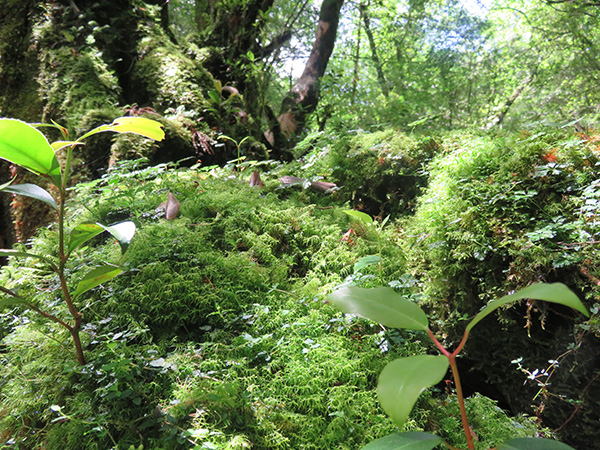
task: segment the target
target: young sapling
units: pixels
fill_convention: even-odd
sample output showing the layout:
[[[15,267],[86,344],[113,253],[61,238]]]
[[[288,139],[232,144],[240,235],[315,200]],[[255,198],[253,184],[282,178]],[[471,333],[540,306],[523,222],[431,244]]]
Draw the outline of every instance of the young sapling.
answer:
[[[26,196],[42,201],[57,211],[58,253],[54,255],[44,255],[27,250],[0,249],[0,256],[20,258],[35,258],[47,265],[59,281],[61,295],[70,316],[69,320],[63,318],[61,313],[49,311],[32,300],[20,296],[19,292],[5,287],[0,287],[0,292],[4,294],[0,299],[0,308],[21,305],[64,327],[71,335],[76,351],[79,364],[86,364],[80,334],[83,317],[77,306],[77,299],[84,293],[115,277],[122,272],[122,268],[113,264],[103,264],[87,273],[79,282],[74,290],[70,284],[67,263],[73,252],[94,237],[105,231],[113,235],[120,244],[122,253],[126,250],[136,230],[135,223],[128,221],[108,226],[97,223],[83,223],[75,226],[68,230],[66,209],[67,189],[71,173],[73,150],[78,146],[84,144],[84,139],[101,132],[134,133],[156,140],[164,140],[164,133],[159,122],[140,117],[122,117],[109,124],[95,128],[74,141],[69,141],[67,129],[55,123],[31,125],[15,119],[4,118],[0,119],[0,158],[28,170],[54,186],[58,192],[55,196],[40,186],[28,183],[13,185],[14,179],[0,186],[1,191]],[[65,140],[49,143],[46,137],[36,128],[53,127],[60,131]],[[64,148],[66,152],[62,169],[56,154]]]
[[[495,310],[523,299],[533,299],[556,303],[571,307],[588,317],[589,313],[577,296],[562,283],[537,283],[489,303],[473,318],[466,328],[462,339],[454,351],[450,351],[444,347],[429,328],[428,318],[423,310],[416,304],[396,293],[392,288],[384,287],[367,289],[354,286],[344,287],[328,295],[328,300],[342,312],[355,315],[378,322],[387,327],[426,331],[441,355],[421,355],[398,359],[388,364],[380,374],[377,391],[381,406],[398,426],[403,426],[420,394],[426,389],[435,385],[441,381],[450,367],[454,380],[463,428],[469,450],[475,449],[465,405],[457,364],[457,358],[464,347],[473,327]],[[429,433],[410,432],[391,435],[372,442],[363,448],[370,450],[415,449],[426,450],[431,449],[443,442],[441,438]],[[546,439],[520,438],[507,441],[497,446],[498,450],[520,449],[525,450],[537,449],[558,450],[572,448],[560,442]]]

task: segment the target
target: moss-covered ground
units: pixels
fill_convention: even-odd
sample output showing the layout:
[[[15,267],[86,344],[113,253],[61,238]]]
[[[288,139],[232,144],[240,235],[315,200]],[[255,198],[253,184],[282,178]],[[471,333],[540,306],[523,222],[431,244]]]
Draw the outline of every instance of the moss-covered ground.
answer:
[[[326,295],[345,282],[365,286],[389,285],[430,311],[432,328],[450,345],[458,339],[467,318],[491,299],[535,281],[561,281],[573,288],[594,314],[585,322],[568,310],[527,303],[487,319],[488,326],[470,338],[464,362],[468,404],[478,449],[487,449],[512,436],[554,435],[540,424],[559,430],[559,436],[578,448],[590,439],[596,414],[597,375],[598,291],[596,247],[600,230],[595,214],[599,204],[598,143],[594,137],[548,128],[516,134],[490,135],[463,132],[434,137],[419,137],[392,131],[341,136],[328,134],[311,135],[298,148],[295,163],[245,162],[236,166],[178,168],[175,164],[149,165],[147,159],[119,162],[101,179],[75,186],[69,209],[73,222],[134,220],[139,230],[124,256],[110,239],[99,237],[73,256],[68,270],[74,284],[100,261],[122,264],[124,273],[78,300],[86,321],[84,336],[87,365],[77,366],[69,336],[31,311],[7,310],[0,317],[0,447],[24,449],[183,449],[357,449],[398,429],[379,406],[375,390],[379,372],[391,359],[434,351],[425,334],[384,329],[377,324],[341,314],[325,301]],[[466,447],[450,382],[424,393],[404,429],[434,431],[458,447]],[[62,307],[53,274],[37,260],[11,261],[0,274],[2,284],[60,313]],[[338,189],[329,194],[279,182],[286,175],[336,183]],[[351,208],[366,211],[380,221],[391,216],[379,236],[343,212]],[[42,229],[28,245],[51,256],[57,252],[53,227]],[[157,208],[171,192],[181,203],[178,217],[168,221]],[[355,269],[358,258],[380,252],[382,264]],[[264,187],[249,186],[252,172],[259,171]],[[545,375],[533,371],[548,367],[548,360],[557,361]]]

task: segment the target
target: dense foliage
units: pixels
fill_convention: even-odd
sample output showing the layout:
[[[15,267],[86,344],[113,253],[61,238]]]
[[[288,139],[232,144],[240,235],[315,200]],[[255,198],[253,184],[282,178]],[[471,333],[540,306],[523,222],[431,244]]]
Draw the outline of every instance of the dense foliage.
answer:
[[[0,116],[67,126],[42,128],[51,141],[81,134],[123,115],[159,121],[166,136],[160,143],[140,136],[95,134],[58,162],[74,169],[68,191],[56,178],[48,193],[66,202],[68,233],[79,223],[136,223],[136,234],[124,256],[109,235],[100,234],[72,252],[61,270],[66,281],[37,257],[9,258],[0,273],[0,448],[169,449],[354,449],[399,431],[431,431],[457,448],[467,448],[451,374],[422,394],[403,428],[391,421],[376,399],[378,375],[391,360],[437,352],[424,331],[391,329],[338,311],[328,303],[328,295],[341,287],[388,288],[426,311],[431,329],[445,348],[456,349],[466,325],[488,302],[535,283],[565,283],[592,313],[590,319],[560,305],[527,300],[489,316],[471,335],[458,360],[476,449],[488,449],[514,437],[547,437],[580,448],[596,447],[599,405],[600,268],[596,249],[600,241],[599,108],[600,5],[596,1],[424,0],[335,1],[337,38],[328,62],[312,55],[323,5],[304,0],[100,0],[8,1],[0,11]],[[19,253],[58,256],[61,237],[52,206],[27,197],[2,194],[0,201],[0,245]],[[7,297],[25,297],[62,320],[71,318],[58,290],[71,291],[100,260],[118,264],[124,272],[76,297],[86,364],[76,364],[68,331]],[[312,87],[318,107],[293,137],[282,133],[285,99],[300,100],[297,79],[304,71],[314,75],[315,63],[326,72]],[[32,183],[32,175],[1,163],[0,182]]]
[[[464,314],[471,314],[491,296],[537,279],[566,281],[584,297],[594,298],[595,287],[580,277],[581,267],[593,272],[592,254],[595,231],[593,217],[595,145],[593,139],[545,128],[534,133],[496,137],[451,134],[431,140],[396,134],[359,135],[344,140],[333,135],[310,138],[300,149],[306,160],[292,165],[273,162],[234,164],[226,167],[179,169],[171,165],[147,166],[143,160],[119,164],[101,179],[77,186],[69,206],[78,221],[135,221],[139,229],[122,262],[127,271],[79,301],[85,316],[85,344],[90,363],[78,368],[65,348],[67,336],[33,314],[3,315],[2,426],[5,442],[27,447],[57,448],[72,441],[71,448],[139,447],[152,448],[210,447],[219,448],[356,448],[397,430],[378,405],[374,391],[381,368],[393,358],[429,352],[424,335],[380,329],[376,324],[341,315],[323,302],[325,295],[343,283],[369,287],[382,283],[376,264],[355,269],[357,259],[377,252],[382,238],[383,281],[427,308],[450,345]],[[511,360],[525,357],[518,366],[531,372],[549,359],[561,360],[540,393],[546,408],[540,416],[559,427],[569,414],[577,392],[565,387],[589,383],[595,369],[589,356],[597,323],[596,315],[573,330],[558,323],[552,309],[528,305],[530,340],[519,318],[503,312],[497,325],[512,330],[502,341],[502,357],[480,359],[477,341],[466,348],[468,365],[478,360],[480,376],[507,394],[524,383]],[[412,207],[375,235],[340,209],[368,194],[374,185],[362,183],[350,167],[377,171],[381,154],[423,177]],[[525,418],[509,418],[490,400],[477,394],[468,400],[468,411],[496,419],[474,424],[482,448],[488,448],[510,437],[540,434]],[[406,428],[432,430],[461,446],[460,424],[443,388],[422,396]],[[54,302],[44,286],[45,275],[12,262],[3,271],[3,285],[18,284],[41,303]],[[335,193],[328,195],[282,184],[279,178],[289,173],[346,184]],[[115,258],[116,248],[104,239],[73,255],[72,270],[95,259]],[[157,207],[172,192],[182,204],[177,219],[167,221]],[[498,398],[515,411],[535,413],[528,408],[539,387],[533,386],[529,398]],[[357,163],[324,174],[311,154],[327,162],[342,156]],[[57,238],[53,230],[42,230],[31,246],[52,253]],[[580,399],[583,417],[593,417],[593,387]],[[247,184],[253,170],[260,170],[263,188]],[[527,244],[497,238],[496,220],[501,221],[505,235]],[[494,326],[488,326],[479,338],[490,341]],[[402,157],[410,152],[421,157],[419,165]],[[580,420],[577,439],[584,439],[585,422]],[[513,160],[503,156],[508,147],[515,149]],[[572,380],[575,364],[583,369]],[[478,209],[468,206],[477,198]],[[435,196],[439,208],[430,207]]]

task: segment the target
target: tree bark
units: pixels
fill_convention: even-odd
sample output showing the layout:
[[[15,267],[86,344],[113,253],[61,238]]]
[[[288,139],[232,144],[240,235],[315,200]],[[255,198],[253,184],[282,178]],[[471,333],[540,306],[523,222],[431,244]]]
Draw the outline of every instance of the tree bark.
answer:
[[[485,126],[486,129],[490,129],[497,126],[501,127],[503,121],[505,117],[514,103],[527,87],[533,80],[535,76],[535,72],[531,72],[527,77],[515,90],[509,98],[505,102],[499,110],[488,122]]]
[[[358,79],[360,50],[362,21],[363,12],[361,8],[360,15],[357,28],[357,39],[355,53],[354,65],[353,80],[353,84],[351,102],[353,105],[355,101],[357,93]]]
[[[39,9],[39,2],[34,0],[9,0],[0,9],[0,117],[11,117],[23,120],[38,120],[41,113],[42,103],[36,94],[38,85],[35,80],[38,68],[37,53],[31,49],[32,24]]]
[[[276,142],[276,145],[281,144],[288,148],[294,143],[294,139],[302,130],[305,124],[307,116],[315,110],[318,103],[319,91],[319,82],[325,71],[335,43],[341,7],[344,0],[324,0],[321,7],[314,45],[302,74],[282,102],[281,110],[278,119],[281,131],[287,142],[283,143]]]
[[[370,18],[367,9],[368,5],[362,3],[359,7],[364,23],[365,32],[367,36],[372,54],[373,63],[374,63],[377,75],[377,79],[383,94],[386,99],[389,95],[389,85],[386,79],[381,62],[379,58],[376,45],[372,31],[370,27]]]

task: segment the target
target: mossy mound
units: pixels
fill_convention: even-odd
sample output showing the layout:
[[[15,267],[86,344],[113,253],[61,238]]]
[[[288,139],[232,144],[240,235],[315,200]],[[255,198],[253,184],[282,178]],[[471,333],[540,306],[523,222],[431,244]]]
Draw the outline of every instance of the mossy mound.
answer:
[[[398,240],[406,250],[410,270],[420,281],[423,303],[437,319],[442,332],[452,341],[459,341],[467,320],[488,302],[513,290],[539,281],[567,283],[591,308],[597,302],[598,288],[595,278],[598,268],[595,248],[599,231],[595,216],[597,208],[598,162],[597,143],[589,136],[548,128],[527,132],[494,136],[461,132],[444,137],[441,154],[432,162],[429,184],[419,202],[414,216],[406,219],[402,227],[403,239]],[[595,389],[593,370],[597,363],[594,350],[597,346],[598,319],[594,315],[589,321],[569,309],[532,302],[527,302],[501,313],[498,321],[487,319],[488,325],[474,330],[466,347],[465,366],[471,368],[473,376],[489,380],[489,387],[481,386],[483,393],[501,392],[503,404],[515,411],[530,411],[532,401],[540,407],[537,411],[548,425],[558,428],[578,447],[587,447],[594,416],[599,416],[591,398]],[[568,432],[568,419],[574,408],[568,402],[576,399],[584,401],[584,411],[575,433]],[[544,373],[537,382],[522,386],[528,375]],[[526,372],[520,372],[515,360],[526,360]]]
[[[318,448],[342,446],[349,439],[358,446],[375,437],[394,431],[394,426],[378,407],[373,391],[379,370],[391,356],[424,350],[418,342],[382,351],[377,344],[386,338],[377,325],[346,319],[322,301],[324,294],[343,281],[362,252],[371,251],[372,242],[350,246],[341,239],[349,220],[340,210],[299,203],[295,197],[276,189],[273,179],[262,190],[230,175],[230,169],[207,171],[169,169],[166,165],[148,168],[135,162],[124,162],[99,181],[78,185],[71,202],[74,220],[112,222],[131,218],[139,225],[136,236],[123,259],[114,243],[98,238],[74,257],[68,269],[77,281],[96,260],[119,262],[129,269],[118,278],[91,292],[79,305],[87,320],[84,336],[88,365],[75,366],[68,336],[33,315],[24,321],[3,321],[2,390],[0,418],[5,440],[19,445],[52,448],[106,448],[144,445],[149,448],[189,448],[206,443],[224,447],[250,442],[257,448]],[[21,293],[51,308],[61,308],[59,301],[36,287],[46,280],[47,271],[20,284],[17,266],[4,268],[3,284],[21,286]],[[172,192],[180,201],[179,217],[169,222],[155,208]],[[56,234],[48,229],[37,236],[34,246],[48,256],[56,253]],[[34,384],[14,373],[32,373],[52,357],[51,371]],[[49,333],[56,339],[40,349],[49,353],[44,361],[36,357],[36,340]],[[47,383],[57,370],[66,373],[59,383]],[[45,393],[34,402],[25,401],[39,391]],[[402,271],[395,263],[388,270]],[[24,264],[39,267],[33,259]],[[57,282],[50,276],[50,287]]]
[[[355,223],[326,197],[320,198],[325,206],[299,201],[307,198],[302,191],[280,190],[277,175],[263,172],[264,188],[250,187],[244,171],[234,176],[230,168],[174,170],[165,164],[148,168],[143,161],[123,161],[98,181],[77,185],[70,206],[74,222],[97,221],[108,223],[129,219],[137,223],[137,234],[123,258],[116,244],[98,237],[74,256],[68,269],[76,281],[99,260],[122,263],[127,271],[79,300],[86,319],[84,342],[88,364],[75,365],[69,336],[31,313],[14,310],[13,320],[2,320],[0,422],[5,442],[19,446],[53,448],[188,448],[359,448],[372,440],[398,430],[380,408],[374,391],[380,370],[394,358],[424,353],[423,335],[383,331],[377,324],[342,315],[323,302],[324,295],[344,281],[374,286],[388,279],[408,294],[412,284],[405,276],[405,260],[398,245],[387,245],[382,250],[382,271],[371,265],[353,274],[357,259],[376,252],[381,242],[393,239],[397,228],[388,226],[376,237],[365,231],[350,242],[342,238]],[[21,285],[20,293],[60,312],[61,302],[51,294],[56,282],[35,259],[17,267],[13,262],[2,271],[3,285]],[[415,411],[406,429],[422,429],[437,421],[431,414],[432,404],[442,412],[446,406],[428,394]],[[33,244],[46,255],[56,254],[56,236],[52,230],[43,230]],[[171,192],[180,202],[179,215],[167,221],[157,207]],[[38,269],[22,283],[20,271],[25,267]],[[498,429],[514,426],[502,415]],[[492,442],[500,436],[492,433],[481,442]],[[535,434],[534,428],[525,427],[524,435]]]
[[[435,138],[413,136],[394,130],[387,130],[373,133],[359,133],[346,135],[318,133],[309,136],[296,147],[296,154],[301,160],[299,166],[292,164],[287,168],[291,175],[296,175],[300,172],[312,180],[322,180],[335,183],[340,189],[336,194],[337,201],[348,202],[355,208],[371,215],[383,218],[388,215],[395,217],[412,213],[416,205],[416,198],[427,184],[428,174],[428,163],[439,150],[439,144]]]

